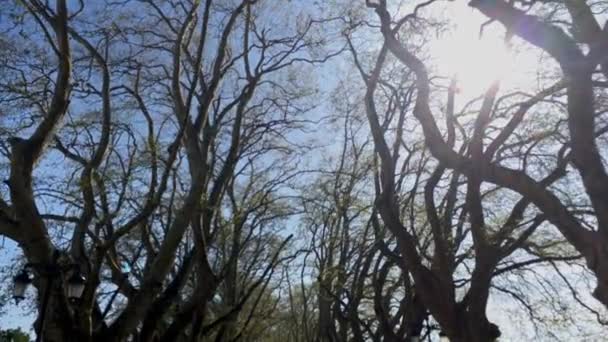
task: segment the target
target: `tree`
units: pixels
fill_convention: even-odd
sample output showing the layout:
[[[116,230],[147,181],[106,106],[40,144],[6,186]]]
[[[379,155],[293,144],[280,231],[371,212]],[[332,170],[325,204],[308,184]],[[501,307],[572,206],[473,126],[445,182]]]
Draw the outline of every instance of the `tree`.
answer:
[[[577,171],[593,211],[592,215],[598,223],[590,229],[586,227],[569,211],[563,203],[550,192],[541,188],[540,184],[524,174],[516,173],[515,179],[509,182],[510,187],[530,197],[569,241],[585,258],[588,266],[596,275],[598,282],[594,295],[599,301],[608,307],[608,267],[605,263],[606,257],[606,221],[607,217],[605,189],[608,183],[608,178],[597,141],[601,139],[604,131],[603,126],[597,127],[596,122],[601,121],[601,100],[596,99],[595,93],[602,94],[605,85],[594,80],[596,73],[608,77],[608,67],[605,56],[608,52],[606,41],[606,28],[602,30],[589,5],[583,2],[566,0],[563,3],[569,15],[567,24],[571,29],[572,35],[568,35],[559,26],[545,22],[536,16],[527,14],[513,5],[503,1],[482,1],[470,1],[471,5],[493,20],[500,22],[506,29],[549,54],[560,65],[566,85],[568,131],[570,136],[569,155],[572,167]],[[514,183],[518,182],[533,186],[527,188],[542,191],[538,196],[531,196]],[[578,45],[587,45],[589,52],[585,53]],[[526,7],[532,6],[535,2],[529,4],[521,3]],[[601,2],[595,5],[600,7],[606,4]],[[548,4],[557,7],[563,5]]]
[[[20,329],[6,329],[8,330],[4,330],[0,331],[0,341],[5,342],[28,342],[29,340],[29,335],[25,333]]]
[[[525,241],[545,219],[558,228],[564,236],[583,256],[598,278],[598,286],[595,292],[596,298],[605,303],[603,292],[604,284],[601,262],[602,246],[601,200],[597,192],[600,188],[603,166],[594,141],[603,132],[594,130],[593,83],[592,74],[601,59],[587,58],[562,31],[500,1],[475,1],[471,3],[490,17],[505,24],[508,30],[542,47],[558,60],[567,77],[565,83],[559,83],[518,104],[519,109],[497,135],[488,134],[489,123],[496,114],[494,106],[499,83],[494,84],[484,96],[482,105],[476,117],[472,134],[460,150],[454,150],[455,129],[451,103],[454,95],[454,86],[448,89],[447,138],[441,132],[431,109],[431,80],[426,66],[412,48],[399,40],[399,34],[404,31],[409,21],[416,19],[416,11],[432,2],[421,4],[412,15],[392,20],[385,1],[367,1],[367,6],[374,9],[379,19],[385,44],[373,70],[368,76],[362,72],[368,86],[367,103],[371,129],[382,164],[384,194],[379,209],[385,222],[400,239],[402,252],[406,257],[417,283],[425,289],[430,289],[423,299],[426,305],[452,340],[486,341],[496,337],[495,330],[484,317],[491,277],[498,262],[521,246]],[[389,50],[415,77],[414,83],[416,96],[413,113],[423,127],[426,144],[440,164],[433,178],[439,180],[446,167],[466,176],[466,208],[469,217],[475,254],[475,265],[469,290],[463,301],[450,308],[453,280],[436,273],[438,269],[449,270],[450,262],[446,255],[451,241],[438,229],[440,220],[434,212],[433,190],[428,188],[426,205],[431,225],[435,222],[434,244],[437,266],[423,267],[416,249],[416,239],[403,228],[400,222],[391,178],[395,171],[393,152],[385,141],[374,103],[374,92],[381,82],[382,64]],[[496,155],[497,150],[505,147],[506,141],[521,122],[527,111],[545,97],[565,87],[566,91],[570,140],[554,149],[558,152],[552,161],[555,166],[541,177],[529,175],[524,154],[523,169],[514,169]],[[598,230],[585,228],[583,221],[548,188],[565,175],[567,166],[570,161],[579,172],[597,218]],[[515,191],[521,195],[502,228],[493,234],[488,234],[487,213],[483,210],[481,186],[484,181]],[[542,212],[518,238],[509,237],[514,227],[519,226],[528,207],[532,202]],[[596,53],[600,46],[591,46],[591,57]],[[485,147],[487,138],[491,142]]]
[[[297,160],[294,146],[284,137],[302,124],[297,117],[312,106],[307,102],[314,91],[304,80],[291,77],[294,68],[322,62],[332,55],[314,51],[323,44],[313,33],[318,23],[304,13],[300,20],[286,24],[282,32],[269,31],[270,22],[265,17],[274,5],[265,1],[121,2],[67,4],[60,0],[53,7],[38,1],[22,1],[5,13],[15,23],[1,39],[17,57],[3,56],[2,102],[9,118],[22,118],[15,124],[8,122],[3,132],[10,144],[3,161],[10,165],[6,190],[0,203],[0,233],[18,243],[34,271],[40,312],[35,331],[49,341],[113,339],[165,340],[196,338],[224,325],[265,287],[279,261],[287,239],[271,228],[289,212],[285,199],[275,194],[294,173],[284,166]],[[209,306],[222,286],[236,286],[235,271],[241,267],[251,269],[237,297],[224,292],[227,310],[209,315]],[[86,276],[87,285],[78,305],[70,305],[65,296],[63,276],[76,268]],[[262,250],[259,238],[275,240],[270,250]],[[236,262],[243,255],[251,255],[251,264]],[[57,163],[63,167],[58,174],[51,171]]]
[[[458,156],[443,139],[431,114],[429,103],[429,83],[428,74],[423,63],[394,38],[395,29],[390,27],[390,16],[386,10],[386,3],[382,0],[379,5],[369,2],[369,6],[375,8],[382,21],[382,31],[389,49],[416,74],[418,95],[417,99],[418,107],[415,113],[423,126],[428,145],[435,156],[450,167],[464,171],[470,175],[474,166],[481,174],[476,177],[512,189],[527,198],[543,211],[549,221],[559,229],[573,246],[584,255],[590,268],[595,272],[598,278],[598,287],[594,295],[605,304],[603,292],[605,284],[601,263],[603,228],[600,218],[602,214],[600,196],[594,193],[601,187],[604,172],[599,152],[595,144],[596,136],[602,132],[596,133],[594,121],[595,112],[592,75],[602,60],[594,57],[601,54],[602,45],[593,45],[591,57],[587,58],[576,45],[578,43],[556,26],[543,23],[537,18],[513,7],[502,1],[475,1],[470,3],[491,18],[504,24],[510,32],[516,34],[549,53],[558,62],[564,73],[567,92],[568,108],[568,120],[571,139],[568,147],[573,151],[560,159],[572,163],[580,175],[598,220],[597,231],[585,228],[580,222],[552,192],[546,189],[546,185],[535,180],[524,172],[499,165],[490,161],[496,148],[516,129],[520,115],[516,115],[509,128],[488,151],[480,151],[484,158],[479,165],[474,165],[474,160]],[[572,2],[569,11],[573,12],[577,27],[583,24],[581,18],[590,13],[589,7],[581,6],[576,10]],[[485,129],[484,116],[478,118],[480,135]],[[588,28],[579,27],[582,36]],[[588,17],[584,20],[593,20],[592,26],[596,19]],[[566,154],[561,150],[560,155]]]

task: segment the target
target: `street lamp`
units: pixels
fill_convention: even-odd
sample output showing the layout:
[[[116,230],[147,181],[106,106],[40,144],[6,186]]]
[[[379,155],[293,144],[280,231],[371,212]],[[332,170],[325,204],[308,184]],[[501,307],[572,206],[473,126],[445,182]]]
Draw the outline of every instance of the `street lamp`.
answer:
[[[30,277],[25,268],[17,275],[13,279],[14,283],[13,292],[13,297],[17,303],[18,303],[25,298],[25,292],[28,286],[32,281]]]
[[[27,288],[32,282],[32,278],[27,270],[35,264],[27,264],[13,279],[13,297],[18,302],[25,298],[25,292]],[[66,294],[69,299],[74,301],[81,298],[86,284],[86,278],[82,275],[77,268],[67,280]],[[49,279],[57,275],[57,269],[51,268],[51,272],[46,272]]]
[[[13,278],[13,297],[17,303],[25,298],[25,293],[28,287],[33,282],[28,270],[29,269],[40,265],[28,262],[18,275]],[[84,291],[86,283],[86,279],[80,272],[76,264],[68,266],[75,269],[67,280],[66,293],[67,297],[72,301],[78,300],[82,295]],[[44,272],[43,276],[47,276],[50,282],[55,277],[61,274],[62,271],[67,271],[56,265],[52,266],[40,267]]]
[[[81,274],[77,268],[68,280],[67,283],[67,296],[71,301],[75,301],[79,299],[82,295],[86,284],[86,280]]]
[[[57,262],[59,257],[59,251],[55,250],[51,264],[32,263],[28,263],[14,279],[14,285],[13,296],[18,303],[23,298],[28,285],[32,282],[27,269],[35,268],[38,275],[47,279],[46,288],[43,295],[40,311],[40,325],[37,329],[37,334],[36,341],[43,341],[45,318],[51,290],[53,287],[53,283],[56,277],[62,278],[61,276],[71,269],[73,270],[71,275],[66,282],[66,295],[71,302],[76,302],[82,295],[84,291],[86,280],[81,274],[77,264],[62,265]]]

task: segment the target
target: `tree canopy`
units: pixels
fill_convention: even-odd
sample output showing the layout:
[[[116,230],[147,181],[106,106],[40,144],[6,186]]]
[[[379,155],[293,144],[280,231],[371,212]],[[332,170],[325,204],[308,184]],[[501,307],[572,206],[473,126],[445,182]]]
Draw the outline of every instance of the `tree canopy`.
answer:
[[[440,341],[476,342],[522,340],[563,341],[603,341],[608,323],[608,149],[608,1],[556,0],[389,1],[191,0],[50,1],[2,0],[0,15],[0,176],[0,234],[8,260],[0,260],[0,298],[10,298],[14,275],[31,275],[32,287],[19,307],[30,307],[33,334],[43,341]],[[1,322],[15,316],[13,304],[0,302]],[[85,289],[76,295],[75,284]]]

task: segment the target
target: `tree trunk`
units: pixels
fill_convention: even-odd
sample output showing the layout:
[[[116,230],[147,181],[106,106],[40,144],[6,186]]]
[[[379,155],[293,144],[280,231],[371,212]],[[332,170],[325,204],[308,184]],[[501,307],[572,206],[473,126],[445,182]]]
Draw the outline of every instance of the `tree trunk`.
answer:
[[[458,316],[463,317],[459,320],[457,327],[452,331],[446,331],[450,342],[493,342],[500,336],[500,332],[497,326],[489,321],[484,317],[477,317],[477,315],[471,315],[461,311]]]
[[[593,260],[586,257],[588,266],[595,273],[597,280],[597,285],[592,295],[608,309],[608,241],[601,236],[599,232],[595,234],[599,235],[598,239],[594,241],[595,256]]]
[[[327,288],[327,284],[324,284],[322,278],[320,281],[320,285],[318,301],[319,305],[318,309],[319,311],[319,320],[318,324],[319,328],[317,340],[319,342],[330,342],[335,341],[335,333],[333,324],[333,319],[331,313],[331,307],[332,301],[331,296]]]
[[[38,316],[34,325],[37,337],[37,341],[59,342],[80,341],[87,341],[81,338],[72,323],[71,315],[67,306],[67,300],[64,296],[60,278],[54,277],[52,278],[40,278],[35,284],[38,290]]]

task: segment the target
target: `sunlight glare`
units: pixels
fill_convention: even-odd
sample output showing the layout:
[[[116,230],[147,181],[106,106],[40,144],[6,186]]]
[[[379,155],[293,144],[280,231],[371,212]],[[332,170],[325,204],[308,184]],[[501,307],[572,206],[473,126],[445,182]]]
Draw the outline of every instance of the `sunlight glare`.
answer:
[[[512,59],[507,48],[503,42],[495,39],[482,39],[471,42],[465,45],[457,44],[449,48],[449,52],[439,56],[441,68],[444,68],[448,75],[453,75],[456,77],[460,91],[468,93],[476,93],[483,92],[493,82],[497,80],[502,80],[507,76],[512,64]]]
[[[533,78],[525,71],[535,64],[533,55],[520,52],[516,54],[509,49],[505,40],[504,30],[498,29],[497,25],[491,25],[485,28],[483,34],[480,36],[480,27],[483,22],[478,15],[470,11],[460,11],[454,14],[455,19],[453,29],[445,33],[441,37],[431,44],[431,53],[435,69],[441,76],[448,77],[456,76],[458,81],[458,88],[461,95],[467,98],[479,96],[496,80],[500,80],[502,86],[513,87],[528,86]]]

